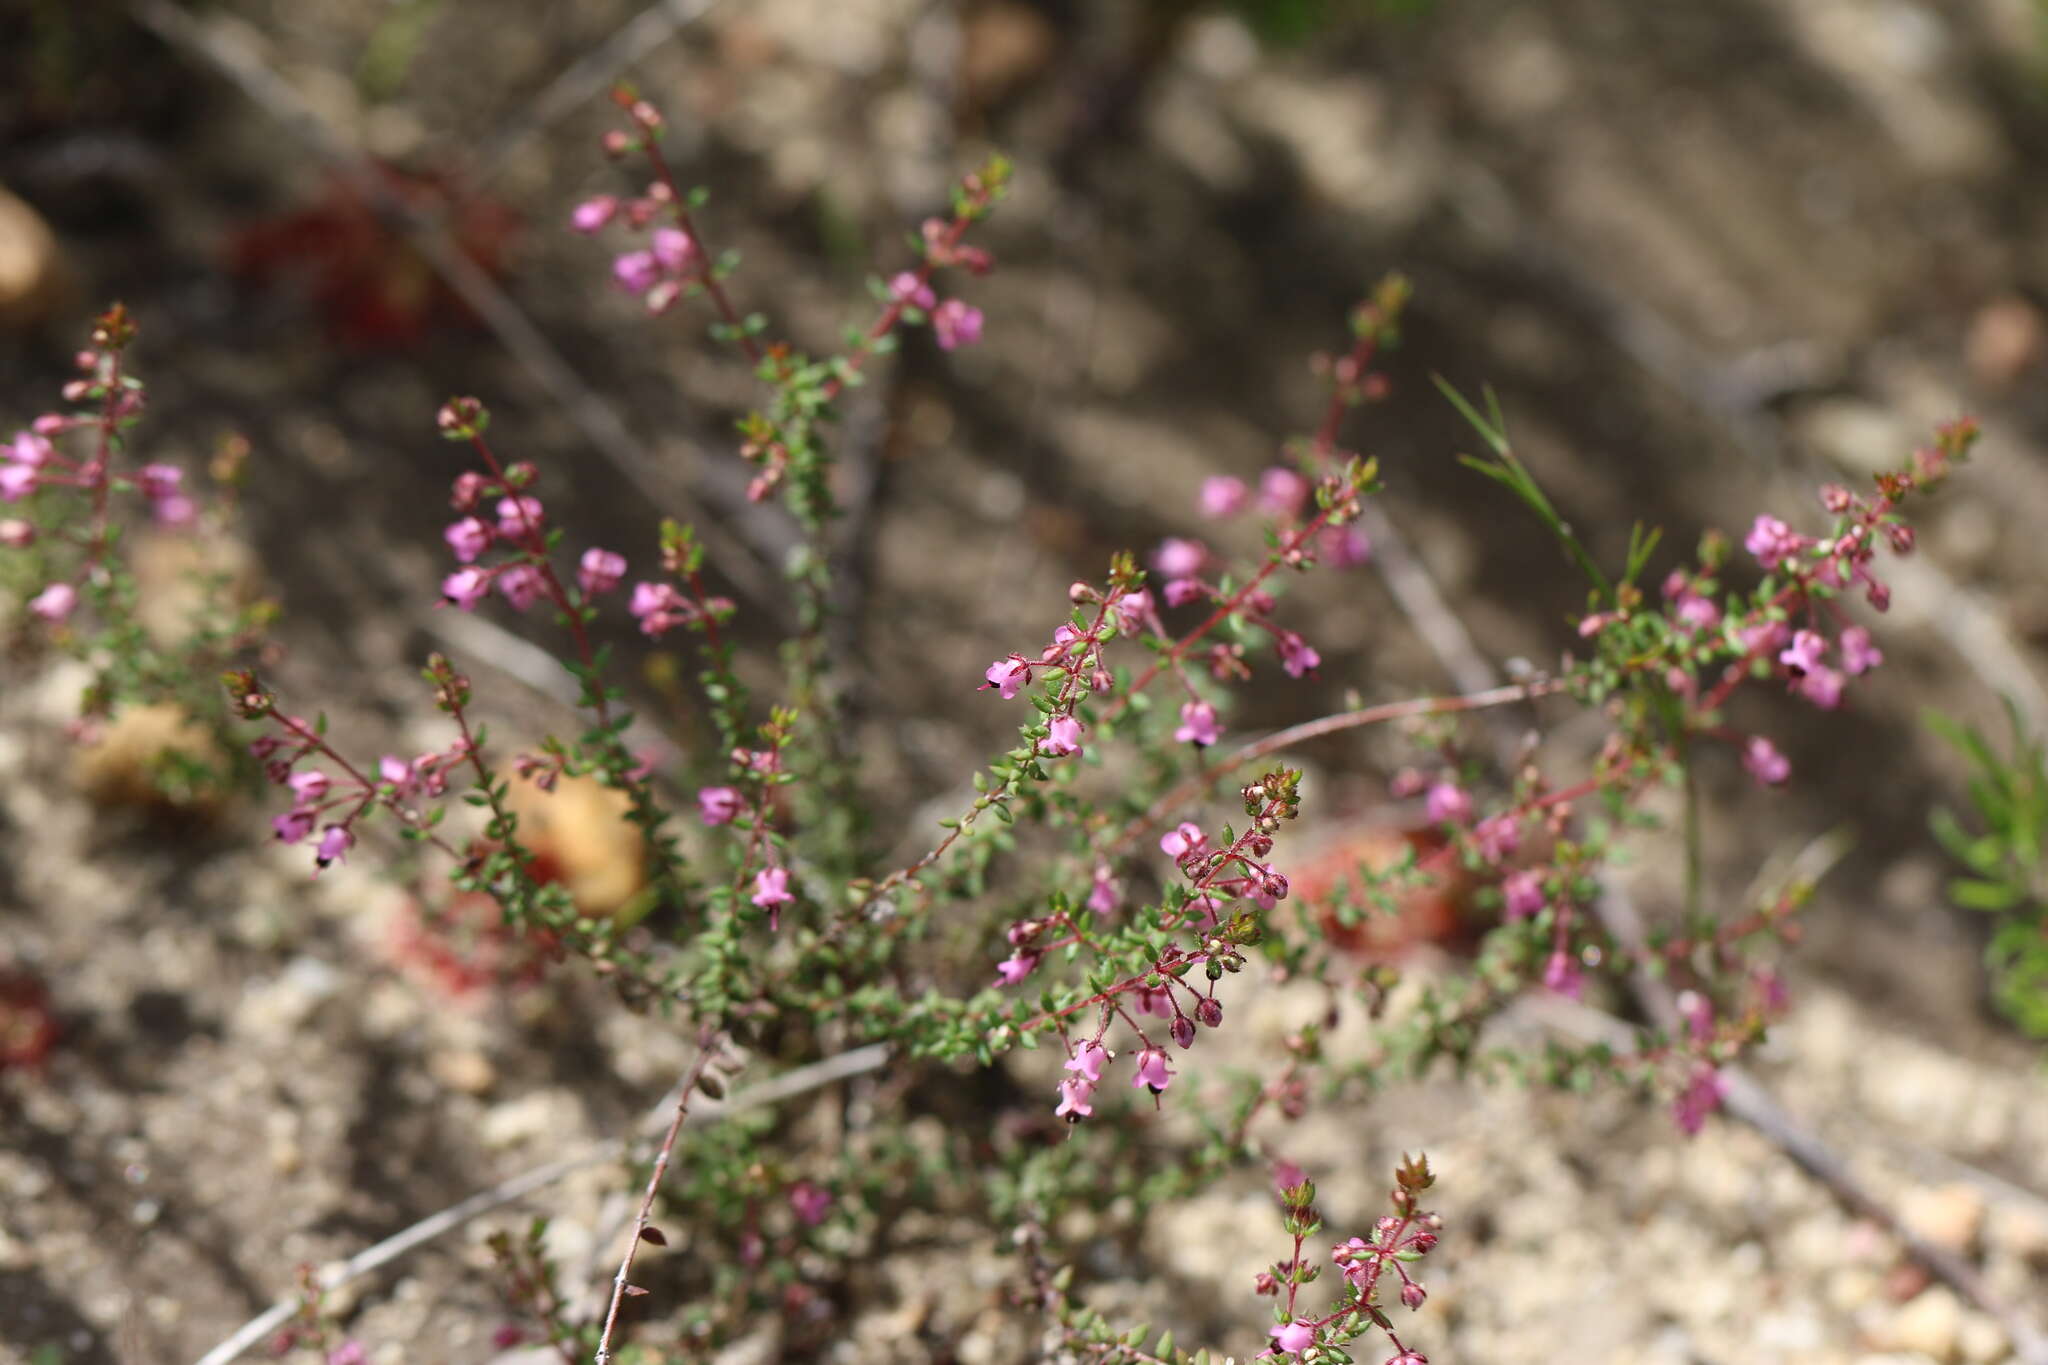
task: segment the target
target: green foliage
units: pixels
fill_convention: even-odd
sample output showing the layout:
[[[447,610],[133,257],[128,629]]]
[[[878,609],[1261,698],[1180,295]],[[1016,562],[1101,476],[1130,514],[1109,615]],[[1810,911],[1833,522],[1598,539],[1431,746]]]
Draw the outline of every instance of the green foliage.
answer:
[[[2048,873],[2041,854],[2048,835],[2048,751],[2038,736],[2030,736],[2015,706],[2006,703],[2013,737],[2009,755],[2000,755],[1978,729],[1931,711],[1925,721],[1969,762],[1972,771],[1967,790],[1979,832],[1971,833],[1950,809],[1938,808],[1930,816],[1932,832],[1945,850],[1968,871],[1949,883],[1949,897],[1957,906],[1994,916],[1995,925],[1986,953],[1993,997],[2000,1011],[2032,1037],[2048,1038]]]

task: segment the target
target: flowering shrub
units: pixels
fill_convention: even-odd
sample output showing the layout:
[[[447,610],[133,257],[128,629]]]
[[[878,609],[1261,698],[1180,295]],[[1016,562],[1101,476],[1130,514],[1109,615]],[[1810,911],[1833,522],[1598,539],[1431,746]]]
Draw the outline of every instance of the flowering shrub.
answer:
[[[881,1238],[904,1187],[950,1172],[949,1208],[1010,1233],[1021,1264],[1018,1295],[1057,1340],[1100,1359],[1199,1359],[1083,1307],[1056,1231],[1063,1209],[1178,1199],[1246,1164],[1274,1167],[1286,1252],[1248,1288],[1275,1300],[1267,1354],[1342,1362],[1362,1337],[1384,1337],[1394,1365],[1425,1361],[1382,1294],[1415,1311],[1427,1295],[1413,1268],[1439,1241],[1425,1160],[1402,1165],[1387,1215],[1324,1251],[1313,1182],[1278,1155],[1314,1090],[1336,1097],[1436,1063],[1521,1066],[1556,1082],[1615,1071],[1665,1096],[1680,1129],[1695,1133],[1719,1104],[1722,1072],[1784,1005],[1770,955],[1809,889],[1795,884],[1741,904],[1700,876],[1697,771],[1736,763],[1764,790],[1796,777],[1776,743],[1731,721],[1730,699],[1753,686],[1832,710],[1884,656],[1860,612],[1886,609],[1880,554],[1913,551],[1902,508],[1967,452],[1975,432],[1961,423],[1871,489],[1825,488],[1816,518],[1758,515],[1736,548],[1718,534],[1651,581],[1658,536],[1639,529],[1618,569],[1601,564],[1515,456],[1500,411],[1444,388],[1485,444],[1470,464],[1545,524],[1588,583],[1571,654],[1489,691],[1353,708],[1240,740],[1231,701],[1249,683],[1286,688],[1324,668],[1313,626],[1286,599],[1297,576],[1355,570],[1373,555],[1359,515],[1379,487],[1377,465],[1342,444],[1346,416],[1386,395],[1408,287],[1391,277],[1351,312],[1348,348],[1316,365],[1329,394],[1322,420],[1255,483],[1220,474],[1187,491],[1202,518],[1259,518],[1265,552],[1233,563],[1190,536],[1121,555],[1045,607],[1044,630],[959,682],[964,701],[1009,710],[1018,733],[919,857],[892,867],[874,849],[863,816],[876,801],[844,739],[844,668],[830,647],[834,405],[909,328],[928,327],[942,352],[978,344],[985,329],[971,289],[995,261],[970,235],[1003,199],[1011,168],[999,159],[961,180],[948,214],[922,223],[916,258],[873,284],[874,310],[833,357],[803,355],[734,298],[735,258],[716,251],[664,152],[656,109],[628,92],[606,152],[645,168],[636,186],[573,207],[572,231],[617,237],[608,274],[656,320],[697,301],[762,382],[764,400],[738,424],[754,501],[780,500],[806,537],[787,568],[796,621],[780,696],[758,700],[736,669],[735,602],[717,593],[693,530],[664,521],[652,547],[585,543],[550,513],[547,472],[517,457],[477,398],[451,398],[434,421],[474,462],[451,486],[443,609],[537,615],[580,689],[581,731],[511,754],[491,741],[467,676],[442,654],[424,666],[445,738],[422,752],[362,756],[228,655],[253,641],[247,622],[219,625],[169,661],[126,625],[114,501],[129,497],[173,525],[204,516],[174,469],[116,464],[141,394],[123,360],[133,331],[118,308],[103,320],[64,411],[35,418],[0,466],[0,496],[29,510],[3,537],[29,560],[26,599],[47,633],[105,661],[89,715],[220,668],[249,752],[278,793],[271,830],[318,871],[363,850],[380,826],[436,858],[467,906],[488,897],[519,975],[559,958],[581,963],[700,1041],[633,1243],[659,1241],[655,1190],[668,1174],[699,1229],[675,1339],[708,1351],[763,1313],[783,1313],[796,1348],[821,1319],[807,1264],[858,1259]],[[1296,819],[1318,793],[1282,756],[1312,738],[1399,721],[1428,721],[1390,794],[1417,799],[1429,838],[1305,902],[1288,874]],[[736,1071],[787,1068],[872,1040],[888,1044],[906,1080],[877,1124],[828,1153],[779,1149],[765,1120],[680,1130],[693,1093],[718,1098]],[[1483,1024],[1531,991],[1576,998],[1645,968],[1676,986],[1683,1023],[1622,1053],[1602,1045],[1506,1059],[1481,1046]],[[549,870],[511,788],[515,777],[546,791],[594,780],[635,834],[645,891],[628,910],[597,912]],[[691,640],[699,701],[719,744],[671,770],[633,751],[612,637]],[[1669,926],[1631,942],[1600,918],[1604,864],[1662,787],[1684,802],[1685,902]],[[1416,887],[1453,885],[1475,946],[1469,960],[1390,1004],[1399,965],[1352,952],[1346,934]],[[918,1081],[1036,1049],[1052,1057],[1016,1063],[1031,1100],[974,1150],[935,1157],[906,1136]],[[603,1321],[571,1321],[537,1235],[495,1244],[516,1329],[570,1359],[612,1360],[635,1284],[629,1252]],[[1247,1075],[1204,1066],[1251,996],[1281,981],[1376,1021],[1371,1051],[1345,1056],[1306,1027]],[[1603,716],[1606,738],[1568,766],[1489,760],[1460,719],[1489,708],[1539,702]],[[1157,1108],[1185,1100],[1202,1133],[1192,1143],[1139,1142]],[[430,972],[473,988],[491,975],[436,957]],[[1344,1281],[1333,1304],[1302,1294],[1327,1265]]]

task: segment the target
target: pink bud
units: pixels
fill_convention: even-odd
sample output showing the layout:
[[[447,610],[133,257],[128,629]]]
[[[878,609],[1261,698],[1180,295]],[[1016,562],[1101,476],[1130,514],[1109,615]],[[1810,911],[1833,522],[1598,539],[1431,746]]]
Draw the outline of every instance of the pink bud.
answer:
[[[77,601],[77,592],[70,584],[56,583],[46,587],[27,603],[30,613],[54,623],[64,621],[75,608]]]
[[[577,232],[587,234],[595,233],[611,221],[618,209],[618,201],[615,196],[604,195],[587,200],[576,206],[571,215],[571,227]]]

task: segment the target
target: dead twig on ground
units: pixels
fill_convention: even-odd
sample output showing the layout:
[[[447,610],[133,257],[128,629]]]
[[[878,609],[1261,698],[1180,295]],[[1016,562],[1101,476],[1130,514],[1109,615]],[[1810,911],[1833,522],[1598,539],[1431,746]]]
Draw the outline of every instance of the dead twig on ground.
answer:
[[[1847,1163],[1815,1133],[1801,1125],[1743,1067],[1722,1067],[1724,1112],[1754,1129],[1823,1187],[1847,1210],[1880,1226],[1896,1238],[1906,1255],[2000,1325],[2024,1365],[2048,1365],[2048,1337],[2023,1313],[1997,1296],[1974,1266],[1957,1253],[1923,1239],[1849,1170]],[[1528,1012],[1539,1020],[1579,1037],[1626,1051],[1639,1046],[1638,1028],[1602,1011],[1555,995],[1533,1000]],[[1662,1030],[1683,1027],[1669,992],[1645,1002]],[[1626,906],[1615,911],[1616,919],[1627,924],[1634,911]],[[2039,1207],[2039,1197],[2019,1191]],[[1639,972],[1638,983],[1654,980]]]
[[[632,1270],[643,1240],[665,1245],[665,1239],[651,1226],[654,1206],[679,1135],[688,1117],[689,1103],[694,1092],[708,1080],[721,1056],[723,1039],[715,1029],[707,1027],[699,1032],[696,1057],[675,1092],[673,1115],[651,1168],[642,1199],[613,1286],[594,1357],[596,1365],[607,1365],[612,1358],[611,1344],[624,1298],[647,1291],[631,1283]]]
[[[323,1293],[338,1289],[469,1222],[557,1182],[579,1170],[627,1155],[631,1141],[614,1139],[592,1144],[579,1153],[517,1174],[450,1207],[421,1220],[344,1261],[324,1268],[314,1279]],[[688,1116],[684,1126],[696,1126],[806,1093],[881,1068],[892,1055],[886,1044],[871,1044],[792,1070],[719,1101],[704,1100]],[[281,1328],[301,1309],[302,1299],[296,1294],[280,1300],[250,1320],[200,1358],[196,1365],[229,1365]],[[642,1123],[642,1132],[667,1123],[685,1091],[678,1085]]]

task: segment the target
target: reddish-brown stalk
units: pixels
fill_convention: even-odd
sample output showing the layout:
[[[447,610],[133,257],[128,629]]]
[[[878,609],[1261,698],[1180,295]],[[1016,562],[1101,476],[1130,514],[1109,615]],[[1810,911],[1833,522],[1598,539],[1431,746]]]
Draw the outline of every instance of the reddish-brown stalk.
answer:
[[[607,1365],[612,1358],[611,1343],[622,1302],[628,1295],[646,1292],[629,1281],[640,1244],[649,1237],[653,1205],[671,1159],[679,1133],[687,1118],[690,1097],[701,1084],[713,1060],[720,1039],[716,1030],[707,1026],[699,1031],[697,1056],[681,1082],[674,1113],[652,1167],[619,1270],[614,1278],[612,1293],[594,1358],[596,1365]]]
[[[309,751],[317,753],[344,773],[366,793],[355,814],[348,817],[352,822],[371,802],[376,801],[379,784],[368,777],[346,757],[310,727],[275,709],[269,713],[272,720],[307,746]],[[383,802],[399,821],[417,832],[435,848],[459,859],[461,853],[429,825],[395,799]]]

